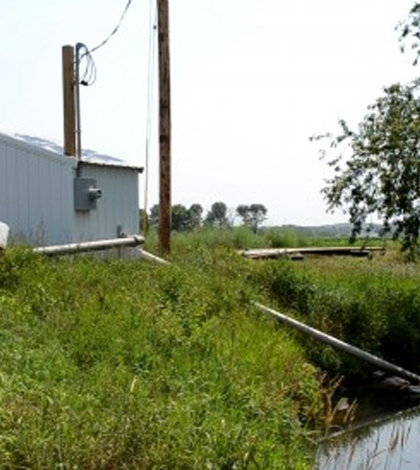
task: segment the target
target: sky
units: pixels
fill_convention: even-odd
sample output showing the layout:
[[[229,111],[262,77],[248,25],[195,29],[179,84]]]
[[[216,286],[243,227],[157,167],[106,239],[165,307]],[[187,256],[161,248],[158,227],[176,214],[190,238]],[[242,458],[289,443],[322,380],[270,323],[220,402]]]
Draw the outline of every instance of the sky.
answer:
[[[268,224],[319,225],[346,221],[345,213],[328,214],[320,191],[329,175],[326,163],[319,160],[319,145],[309,141],[310,136],[336,130],[338,119],[343,118],[355,125],[363,119],[367,107],[381,95],[383,87],[395,82],[407,82],[418,75],[411,56],[400,52],[396,24],[408,16],[412,0],[200,0],[169,0],[172,110],[172,203],[188,206],[199,202],[207,211],[213,202],[224,201],[232,212],[240,204],[262,203],[268,210]],[[0,130],[63,141],[61,47],[81,42],[91,49],[101,43],[118,23],[128,0],[1,0],[0,93]],[[157,90],[158,80],[156,65],[149,67],[149,57],[157,59],[154,0],[133,0],[118,33],[93,55],[97,71],[97,82],[81,91],[82,146],[142,166],[146,165],[146,143],[148,139],[148,207],[158,202],[159,157],[158,152]],[[140,208],[145,204],[145,177],[140,177]]]

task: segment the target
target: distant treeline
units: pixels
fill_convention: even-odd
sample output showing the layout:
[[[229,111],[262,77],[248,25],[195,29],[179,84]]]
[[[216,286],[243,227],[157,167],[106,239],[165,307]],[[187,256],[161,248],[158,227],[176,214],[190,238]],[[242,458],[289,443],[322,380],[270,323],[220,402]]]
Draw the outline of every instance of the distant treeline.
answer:
[[[221,228],[227,228],[233,226],[239,217],[242,224],[251,227],[255,233],[267,217],[267,209],[263,204],[253,203],[249,205],[245,204],[240,204],[234,209],[229,209],[224,202],[219,201],[212,204],[211,208],[206,213],[201,205],[197,203],[191,205],[189,208],[181,204],[176,204],[171,207],[171,220],[172,230],[181,232],[194,230],[206,226]],[[153,205],[148,213],[140,208],[140,216],[142,227],[157,227],[159,220],[159,205]]]

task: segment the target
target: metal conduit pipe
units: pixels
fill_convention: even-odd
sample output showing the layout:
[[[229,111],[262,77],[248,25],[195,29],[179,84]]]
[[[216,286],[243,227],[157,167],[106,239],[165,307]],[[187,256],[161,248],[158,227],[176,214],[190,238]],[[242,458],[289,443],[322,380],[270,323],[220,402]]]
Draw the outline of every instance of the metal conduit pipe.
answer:
[[[76,243],[61,245],[54,245],[34,248],[33,251],[36,253],[52,256],[56,256],[73,254],[85,252],[106,250],[108,249],[126,247],[135,247],[144,243],[144,237],[137,235],[133,235],[122,238],[110,239]]]
[[[420,383],[420,376],[391,363],[331,336],[289,317],[263,305],[253,301],[254,306],[283,323],[312,337],[318,341],[329,345],[337,349],[345,352],[367,362],[384,371],[390,372],[398,376],[416,383]]]
[[[170,262],[166,261],[166,260],[148,252],[141,248],[139,249],[140,255],[141,257],[148,261],[150,261],[165,265],[170,265]]]

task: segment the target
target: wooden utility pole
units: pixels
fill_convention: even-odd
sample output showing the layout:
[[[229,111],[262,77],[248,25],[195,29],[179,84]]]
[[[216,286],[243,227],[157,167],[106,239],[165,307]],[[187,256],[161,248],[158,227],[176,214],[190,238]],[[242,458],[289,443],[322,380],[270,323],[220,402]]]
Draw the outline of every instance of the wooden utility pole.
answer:
[[[171,214],[171,117],[170,76],[169,30],[169,11],[168,0],[157,0],[158,4],[158,33],[159,55],[159,141],[160,163],[160,180],[159,193],[160,197],[159,210],[159,247],[161,254],[166,254],[170,252]]]
[[[74,59],[74,47],[67,45],[62,47],[62,62],[63,84],[63,109],[64,141],[64,154],[70,156],[76,156],[76,123],[75,100],[74,86],[75,82]]]

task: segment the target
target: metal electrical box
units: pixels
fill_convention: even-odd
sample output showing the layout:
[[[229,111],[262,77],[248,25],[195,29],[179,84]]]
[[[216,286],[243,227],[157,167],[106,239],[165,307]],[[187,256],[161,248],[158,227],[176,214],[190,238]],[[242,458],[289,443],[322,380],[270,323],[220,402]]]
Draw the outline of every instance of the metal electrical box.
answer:
[[[78,177],[74,179],[74,205],[76,211],[88,211],[96,209],[97,204],[97,200],[102,197],[102,191],[98,188],[96,184],[96,179],[91,178]]]

